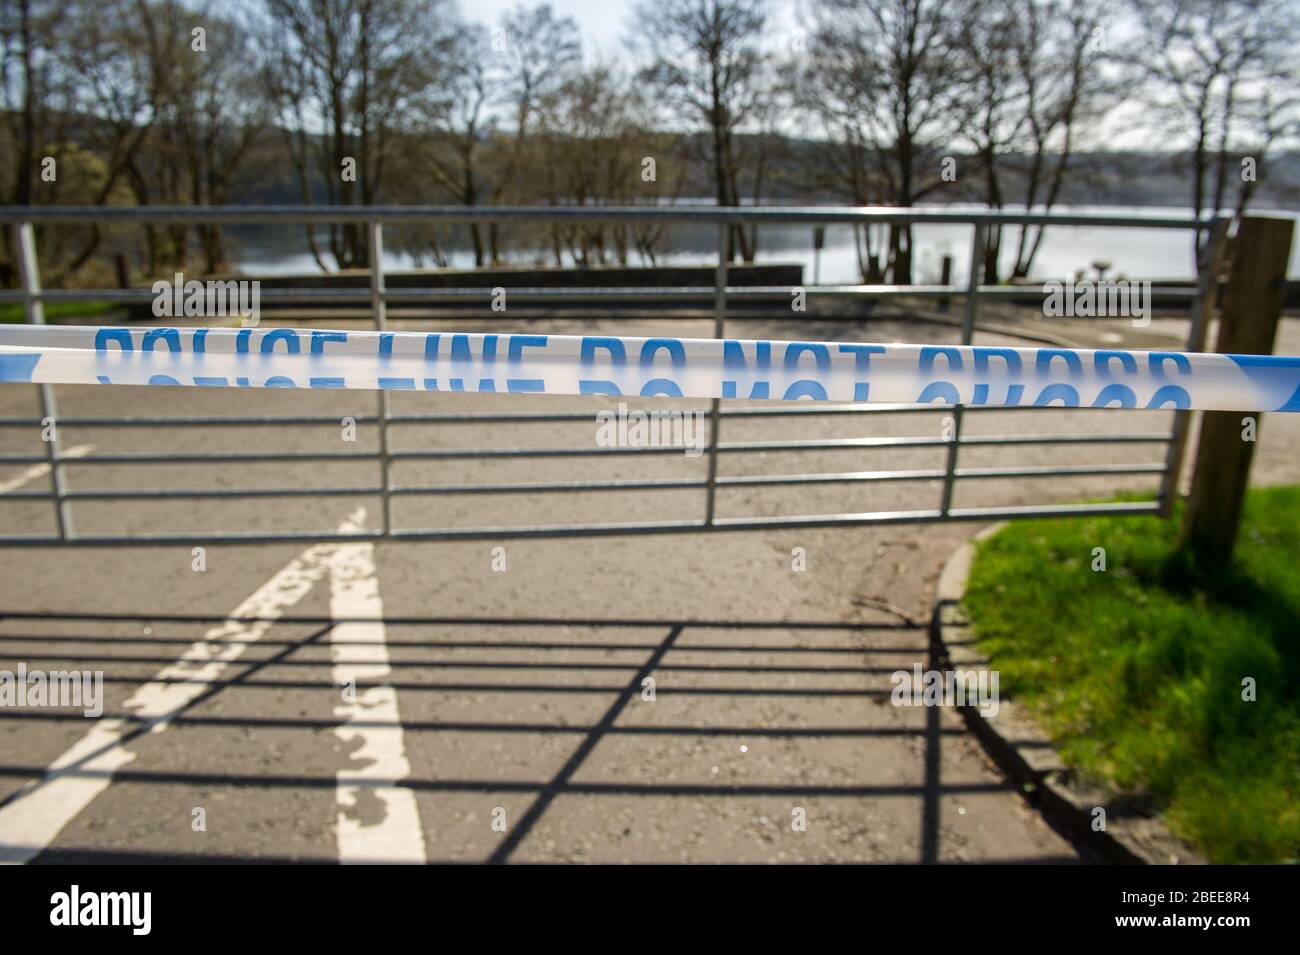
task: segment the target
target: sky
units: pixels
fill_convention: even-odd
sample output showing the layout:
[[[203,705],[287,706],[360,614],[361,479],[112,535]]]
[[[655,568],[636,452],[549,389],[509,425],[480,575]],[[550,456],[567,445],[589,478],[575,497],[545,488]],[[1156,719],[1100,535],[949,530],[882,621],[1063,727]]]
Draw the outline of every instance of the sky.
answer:
[[[585,54],[590,58],[616,59],[624,53],[623,39],[627,32],[627,23],[636,0],[549,0],[557,15],[571,17],[578,22],[583,34]],[[515,7],[519,0],[460,0],[460,9],[465,19],[481,22],[489,26],[496,25],[501,15]],[[770,0],[772,14],[771,25],[774,31],[790,31],[803,20],[810,19],[800,13],[806,13],[807,0]]]

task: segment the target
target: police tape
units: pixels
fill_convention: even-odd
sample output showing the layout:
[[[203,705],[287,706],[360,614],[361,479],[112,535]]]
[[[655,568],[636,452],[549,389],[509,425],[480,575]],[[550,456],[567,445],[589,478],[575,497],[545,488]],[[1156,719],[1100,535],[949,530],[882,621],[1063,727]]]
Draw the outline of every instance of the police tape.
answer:
[[[801,399],[884,403],[1263,411],[1300,412],[1300,357],[1232,355],[1152,351],[698,339],[596,335],[492,334],[351,331],[283,328],[139,328],[0,325],[0,382],[268,388],[365,389],[784,400]]]

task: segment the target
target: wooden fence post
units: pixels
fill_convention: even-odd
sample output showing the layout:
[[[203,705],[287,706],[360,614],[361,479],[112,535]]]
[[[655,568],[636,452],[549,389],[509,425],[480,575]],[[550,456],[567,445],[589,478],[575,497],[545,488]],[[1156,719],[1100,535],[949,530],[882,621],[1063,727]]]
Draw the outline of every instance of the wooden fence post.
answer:
[[[1208,411],[1203,413],[1190,493],[1182,533],[1182,546],[1189,551],[1195,563],[1203,567],[1230,563],[1235,544],[1261,415],[1236,412]],[[1291,218],[1243,217],[1231,246],[1229,276],[1225,291],[1216,349],[1220,353],[1271,355],[1286,290],[1286,277],[1295,223]],[[1254,418],[1253,434],[1246,438],[1247,418]]]

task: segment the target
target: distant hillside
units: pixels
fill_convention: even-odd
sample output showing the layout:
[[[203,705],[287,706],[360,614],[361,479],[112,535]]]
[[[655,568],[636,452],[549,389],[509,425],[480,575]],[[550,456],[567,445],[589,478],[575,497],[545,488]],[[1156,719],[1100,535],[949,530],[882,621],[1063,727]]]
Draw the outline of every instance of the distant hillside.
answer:
[[[1071,158],[1070,173],[1059,203],[1073,205],[1128,205],[1186,207],[1192,203],[1187,153],[1109,151],[1078,154]],[[764,202],[837,203],[845,199],[815,185],[810,171],[825,167],[825,142],[795,139],[777,139],[772,145],[765,174]],[[263,137],[246,161],[246,173],[240,176],[232,201],[253,204],[299,204],[302,200],[301,188],[279,132],[274,130]],[[1256,208],[1300,209],[1300,152],[1279,153],[1270,159],[1252,204]],[[964,182],[960,170],[975,160],[958,155],[958,180],[926,200],[934,202],[968,202],[981,200],[972,176]],[[705,199],[713,194],[707,165],[694,161],[686,172],[680,196]],[[452,201],[430,182],[427,189],[414,185],[420,201],[439,205]],[[1014,173],[1007,173],[1005,186],[1010,203],[1020,191]],[[314,201],[323,202],[325,194],[317,179],[312,189]],[[1007,157],[1006,166],[1009,171],[1023,164],[1015,155]],[[752,181],[742,185],[742,194],[752,195]],[[687,147],[682,153],[703,155],[702,151]],[[664,160],[659,175],[666,175]]]

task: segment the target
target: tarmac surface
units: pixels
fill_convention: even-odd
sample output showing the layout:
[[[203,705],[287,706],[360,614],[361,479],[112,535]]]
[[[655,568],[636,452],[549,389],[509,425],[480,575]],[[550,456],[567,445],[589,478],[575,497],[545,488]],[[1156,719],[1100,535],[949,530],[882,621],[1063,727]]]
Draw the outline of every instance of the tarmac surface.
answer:
[[[190,546],[0,548],[0,669],[103,671],[105,702],[98,721],[73,708],[0,708],[0,857],[9,861],[618,862],[1073,862],[1079,857],[1003,779],[951,709],[892,706],[890,674],[928,663],[926,624],[940,564],[979,524],[896,525],[555,539],[210,545],[201,571]],[[84,533],[205,533],[226,530],[354,530],[378,527],[379,499],[363,496],[75,503],[75,528]],[[395,500],[399,528],[700,518],[701,490],[436,497]],[[374,393],[59,387],[60,416],[373,414]],[[68,465],[75,489],[335,487],[376,483],[374,462]],[[333,423],[312,427],[64,428],[64,452],[373,449],[375,427],[360,424],[355,445]],[[706,456],[399,461],[392,477],[397,485],[703,476]],[[877,511],[937,507],[940,481],[720,490],[720,516]],[[394,448],[593,446],[595,420],[555,423],[393,426]],[[944,448],[722,454],[720,475],[942,467]],[[723,441],[937,433],[942,415],[932,413],[725,420]],[[968,414],[966,433],[1167,432],[1168,412],[1040,410]],[[1070,501],[1156,488],[1156,475],[959,482],[955,506]],[[735,320],[728,334],[826,340],[957,342],[957,329],[878,317],[866,322]],[[1163,446],[1137,443],[963,450],[962,467],[1162,461]],[[52,504],[14,496],[49,486],[41,465],[0,469],[0,520],[6,534],[52,532]],[[1262,425],[1254,472],[1257,483],[1300,481],[1300,416],[1271,416]],[[396,393],[395,412],[593,409],[564,399]],[[619,320],[619,331],[710,335],[709,323]],[[33,387],[0,388],[0,417],[38,416]],[[43,447],[31,429],[0,428],[0,452],[32,452]],[[1285,321],[1277,353],[1300,354],[1300,321]],[[527,325],[563,334],[597,326],[567,317]],[[1172,344],[1184,321],[1155,321],[1148,341]],[[1004,335],[979,335],[977,344],[1026,343]],[[497,325],[464,321],[441,324],[471,331]]]

